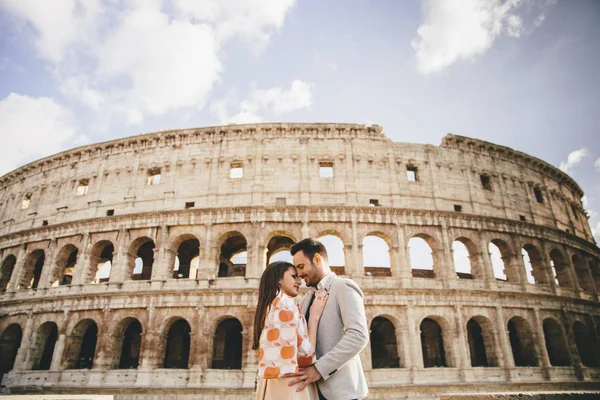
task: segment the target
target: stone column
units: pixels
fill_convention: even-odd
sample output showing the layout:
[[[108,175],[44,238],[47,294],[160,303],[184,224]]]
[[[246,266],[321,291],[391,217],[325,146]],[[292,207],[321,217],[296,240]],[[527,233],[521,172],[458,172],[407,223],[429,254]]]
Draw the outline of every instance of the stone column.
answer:
[[[10,279],[7,291],[16,291],[17,287],[20,283],[22,278],[24,266],[26,255],[27,248],[27,244],[24,244],[20,249],[17,258],[13,272]]]
[[[127,231],[124,227],[119,230],[118,238],[117,242],[116,257],[113,256],[113,262],[111,268],[111,272],[109,280],[110,283],[122,283],[126,280],[130,278],[129,273],[130,269],[133,269],[129,265],[130,258],[129,255],[126,242]]]
[[[149,331],[147,332],[142,332],[141,336],[140,355],[139,365],[141,369],[154,369],[162,366],[160,350],[166,348],[162,344],[166,344],[167,336],[161,333],[154,331]]]
[[[204,306],[199,304],[194,309],[193,314],[189,321],[191,326],[190,341],[189,363],[188,363],[189,369],[198,370],[202,369],[201,350],[200,343],[203,333],[202,331],[203,325]]]
[[[468,340],[465,334],[466,325],[463,320],[462,306],[458,305],[455,307],[456,319],[457,319],[455,328],[457,333],[456,337],[458,338],[457,344],[458,350],[457,364],[456,366],[459,368],[459,375],[462,381],[466,380],[465,373],[464,369],[470,367],[470,357],[468,349]]]
[[[30,352],[31,342],[34,336],[33,331],[33,313],[34,312],[30,311],[27,319],[25,325],[23,332],[22,340],[16,356],[13,368],[16,371],[22,371],[26,370],[30,368],[27,364],[29,352]]]
[[[60,371],[61,369],[63,355],[66,341],[66,337],[65,333],[60,333],[54,349],[50,369],[52,371]]]
[[[357,228],[357,217],[355,212],[353,212],[351,217],[352,219],[351,223],[352,235],[352,247],[353,253],[352,255],[353,259],[354,269],[350,271],[346,271],[346,274],[350,276],[364,276],[364,269],[362,257],[362,243],[359,243]]]
[[[206,223],[206,239],[204,248],[201,257],[198,272],[198,279],[203,280],[210,279],[214,279],[216,276],[217,267],[215,263],[214,257],[215,258],[213,245],[212,238],[212,223]]]
[[[77,285],[86,284],[90,282],[84,281],[83,277],[89,275],[91,245],[90,242],[90,236],[88,232],[87,232],[82,235],[81,247],[78,253],[77,263],[74,269],[73,277],[72,281],[72,285]]]
[[[309,225],[307,220],[306,220],[302,222],[301,232],[302,238],[299,240],[310,237],[310,232]]]
[[[491,288],[493,283],[495,283],[495,277],[490,255],[489,250],[489,245],[484,237],[482,232],[480,231],[479,235],[480,239],[480,246],[481,250],[480,255],[482,263],[482,270],[485,281],[486,279],[486,284],[487,288]]]
[[[568,270],[569,279],[570,279],[572,283],[572,287],[574,290],[579,292],[583,292],[583,290],[579,284],[577,276],[574,265],[572,259],[569,255],[569,253],[567,250],[566,246],[562,246],[563,253],[566,255],[566,262]]]
[[[529,282],[528,282],[525,264],[522,255],[522,250],[523,246],[521,240],[515,235],[511,234],[512,244],[514,251],[514,260],[513,264],[515,269],[516,269],[515,274],[517,278],[522,285],[524,290]]]
[[[420,369],[424,368],[423,358],[421,348],[420,330],[417,327],[416,322],[414,318],[414,309],[412,304],[407,304],[408,335],[410,351],[411,378],[414,374],[414,369]]]
[[[168,226],[163,225],[159,227],[158,239],[154,251],[154,262],[151,275],[151,280],[156,280],[163,281],[172,277],[171,265],[169,265],[169,256],[173,253],[166,247],[168,246],[169,230]],[[191,272],[191,265],[190,270]]]
[[[407,242],[405,238],[405,225],[397,222],[396,227],[398,243],[398,250],[396,259],[396,263],[392,267],[395,271],[395,276],[397,276],[401,279],[402,287],[410,287],[412,276],[412,272],[410,263],[409,254],[407,247]]]
[[[446,222],[442,219],[441,223],[442,243],[442,263],[441,268],[438,268],[442,275],[441,277],[443,280],[445,288],[456,284],[457,277],[455,269],[453,260],[451,242],[448,234],[448,230]]]
[[[44,266],[43,266],[40,278],[40,283],[38,286],[39,289],[44,289],[50,287],[52,283],[51,281],[55,276],[57,269],[61,266],[57,266],[56,261],[57,263],[56,256],[57,238],[52,238],[45,252]]]
[[[356,190],[355,165],[353,154],[353,142],[351,138],[344,138],[345,155],[346,173],[346,188],[347,204],[352,205],[356,204],[357,202]]]
[[[543,267],[545,276],[553,294],[557,295],[557,284],[554,275],[552,271],[552,267],[548,249],[544,240],[540,240],[540,246],[541,246],[540,250],[543,262]]]
[[[543,324],[540,318],[538,308],[534,308],[534,322],[536,328],[533,333],[537,352],[539,355],[539,359],[544,377],[546,380],[550,380],[549,369],[551,365],[547,351],[545,341],[545,337],[543,328]]]
[[[496,316],[498,327],[497,332],[498,338],[498,342],[501,347],[501,352],[498,358],[499,366],[505,368],[505,375],[507,380],[510,381],[511,379],[511,369],[515,367],[513,354],[512,353],[512,349],[510,344],[508,328],[504,318],[503,311],[501,306],[496,306]]]

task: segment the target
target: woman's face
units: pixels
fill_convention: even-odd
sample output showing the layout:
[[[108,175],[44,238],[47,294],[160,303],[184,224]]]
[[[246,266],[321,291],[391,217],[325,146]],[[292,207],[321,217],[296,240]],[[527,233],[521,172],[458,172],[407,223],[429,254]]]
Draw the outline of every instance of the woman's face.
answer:
[[[298,275],[295,267],[289,267],[285,272],[283,276],[279,282],[280,289],[287,295],[295,298],[298,294],[298,290],[301,283],[301,280]]]

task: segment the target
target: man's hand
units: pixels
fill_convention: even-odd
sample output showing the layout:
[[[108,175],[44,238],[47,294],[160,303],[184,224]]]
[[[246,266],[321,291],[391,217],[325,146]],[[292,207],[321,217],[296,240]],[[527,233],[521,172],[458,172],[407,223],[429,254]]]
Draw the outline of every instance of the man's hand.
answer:
[[[298,378],[291,381],[287,386],[293,386],[300,382],[303,382],[296,390],[298,393],[302,390],[309,384],[317,381],[321,379],[322,377],[318,370],[313,365],[305,368],[300,368],[299,373],[288,375],[289,376]]]

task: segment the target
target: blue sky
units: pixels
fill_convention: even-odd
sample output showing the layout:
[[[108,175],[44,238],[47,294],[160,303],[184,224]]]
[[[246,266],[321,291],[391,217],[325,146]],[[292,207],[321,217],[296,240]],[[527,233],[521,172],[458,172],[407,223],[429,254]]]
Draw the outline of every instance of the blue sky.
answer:
[[[600,125],[600,44],[600,2],[593,0],[469,0],[435,1],[355,0],[351,1],[281,0],[0,0],[0,133],[4,139],[0,161],[0,174],[34,159],[83,144],[165,129],[260,121],[321,121],[379,124],[392,140],[438,144],[448,132],[484,139],[529,153],[567,171],[584,189],[592,227],[600,241],[600,145],[598,129]]]

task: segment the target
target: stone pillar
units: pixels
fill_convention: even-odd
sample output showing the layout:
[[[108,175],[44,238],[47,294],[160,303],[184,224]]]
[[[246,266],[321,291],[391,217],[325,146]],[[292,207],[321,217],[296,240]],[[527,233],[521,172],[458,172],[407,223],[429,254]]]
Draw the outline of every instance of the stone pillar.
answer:
[[[568,270],[569,279],[570,279],[572,283],[572,287],[575,291],[582,292],[583,292],[583,290],[580,286],[578,280],[574,265],[571,257],[570,257],[566,247],[562,246],[563,253],[565,254],[566,262]]]
[[[411,380],[414,383],[414,369],[420,369],[424,368],[423,358],[422,354],[421,345],[420,332],[416,324],[414,317],[414,309],[412,304],[408,304],[407,307],[408,333],[408,337],[410,350]]]
[[[456,365],[459,369],[459,376],[464,382],[465,378],[465,373],[464,369],[470,367],[470,357],[468,349],[468,340],[465,334],[466,326],[463,319],[462,306],[458,305],[455,306],[456,320],[456,324],[455,328],[457,333],[457,345],[458,349],[457,354],[459,356],[454,358],[457,359],[457,365]]]
[[[20,249],[17,258],[14,269],[10,279],[7,291],[16,291],[18,286],[20,283],[22,278],[27,249],[27,244],[24,244]]]
[[[504,318],[503,311],[501,306],[496,306],[496,316],[498,327],[497,331],[498,341],[496,341],[500,344],[501,350],[498,358],[499,366],[505,368],[505,375],[507,380],[511,381],[511,369],[515,367],[514,360],[510,343],[508,328]]]
[[[260,234],[261,228],[259,223],[253,223],[253,236],[252,241],[248,243],[247,250],[248,253],[246,269],[246,278],[260,279],[263,272],[266,267],[266,257],[265,246],[260,243],[258,239],[262,236]]]
[[[353,259],[354,269],[350,271],[346,271],[346,274],[350,276],[364,276],[364,269],[362,257],[362,243],[359,243],[357,228],[357,217],[355,212],[353,212],[352,215],[351,227],[352,231],[352,247],[353,253],[352,255]]]
[[[142,332],[141,337],[140,354],[139,367],[146,370],[162,367],[161,359],[162,355],[158,351],[164,350],[167,339],[167,335],[154,331],[147,330],[149,332]]]
[[[522,285],[524,290],[528,283],[527,275],[526,270],[525,264],[522,255],[522,250],[523,246],[520,239],[516,235],[511,235],[512,243],[514,251],[514,262],[515,274],[518,280]]]
[[[23,331],[22,340],[16,356],[13,368],[16,371],[23,371],[29,369],[27,363],[31,345],[31,341],[34,335],[33,332],[33,320],[32,316],[34,312],[30,311]]]
[[[445,288],[451,286],[456,283],[457,276],[454,265],[452,253],[452,244],[448,234],[448,230],[446,222],[442,219],[441,223],[442,243],[442,266],[437,268],[441,273]]]
[[[51,280],[55,277],[56,271],[61,267],[56,264],[56,257],[57,238],[52,238],[45,252],[44,266],[43,266],[40,278],[40,283],[38,286],[39,289],[49,288],[52,284]]]
[[[345,154],[346,176],[346,187],[347,205],[353,205],[357,203],[356,188],[355,168],[355,164],[353,154],[353,142],[351,137],[345,137],[344,140]]]
[[[200,261],[198,272],[198,279],[203,280],[210,279],[214,279],[216,276],[217,267],[219,267],[215,265],[215,259],[214,248],[212,240],[212,223],[208,223],[206,226],[206,239],[205,244],[202,255]],[[248,259],[248,263],[250,263],[250,259]]]
[[[66,341],[66,337],[65,333],[61,333],[58,337],[53,353],[50,369],[52,371],[60,371],[61,369],[63,355]]]
[[[310,237],[310,231],[308,221],[303,221],[302,223],[301,232],[302,238],[299,240]]]
[[[405,228],[403,224],[397,222],[396,227],[398,243],[398,250],[395,265],[391,266],[395,271],[395,276],[397,276],[401,279],[402,283],[402,287],[409,287],[411,282],[412,276],[412,272],[410,263],[409,254],[407,247],[407,242],[405,238]],[[392,274],[394,275],[394,271]]]
[[[88,232],[87,232],[82,235],[81,247],[78,253],[77,259],[77,263],[74,269],[73,277],[72,281],[72,285],[80,285],[89,283],[89,281],[84,281],[83,278],[89,276],[90,258],[91,247],[90,240],[90,236]]]
[[[190,321],[191,330],[190,337],[190,344],[189,361],[188,363],[189,369],[197,370],[202,369],[203,365],[202,365],[200,340],[202,339],[203,318],[204,314],[204,305],[197,305],[195,308]]]
[[[111,268],[111,272],[109,280],[110,283],[121,283],[130,278],[129,273],[131,268],[129,264],[130,259],[126,242],[127,231],[124,227],[119,230],[116,252],[116,257],[113,256],[113,262]]]
[[[543,328],[543,324],[540,318],[538,308],[534,308],[534,317],[535,329],[533,333],[537,352],[539,355],[540,366],[542,367],[542,371],[545,379],[550,381],[549,369],[551,365],[547,351],[545,341],[545,337]]]
[[[151,280],[156,280],[163,281],[172,278],[172,271],[170,263],[172,252],[168,247],[169,231],[168,226],[162,225],[159,229],[158,238],[154,252],[154,262],[151,276]],[[190,273],[191,271],[191,265],[190,267]]]
[[[353,271],[358,270],[358,267],[353,263],[355,263],[354,252],[354,246],[351,244],[344,243],[344,249],[343,247],[344,254],[344,258],[345,262],[344,269],[345,274],[347,275],[350,273],[347,271]]]
[[[482,271],[486,284],[487,288],[491,288],[493,283],[495,283],[495,277],[490,255],[489,250],[489,245],[484,237],[482,232],[480,231],[479,238],[480,236],[480,246],[481,250],[480,255],[482,263]]]
[[[552,271],[551,261],[548,249],[544,240],[540,240],[540,246],[541,246],[540,250],[543,262],[543,267],[545,276],[553,294],[557,295],[557,284],[554,275]]]

